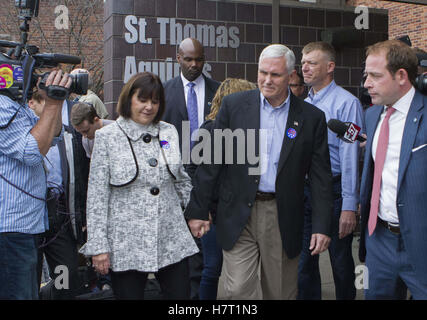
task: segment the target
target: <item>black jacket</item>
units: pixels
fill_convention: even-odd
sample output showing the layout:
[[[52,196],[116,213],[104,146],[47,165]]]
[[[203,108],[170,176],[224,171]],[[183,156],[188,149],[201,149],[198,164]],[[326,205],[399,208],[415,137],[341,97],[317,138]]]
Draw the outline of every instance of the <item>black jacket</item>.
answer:
[[[90,159],[86,157],[86,153],[82,145],[82,135],[75,130],[70,123],[68,126],[64,125],[64,130],[72,135],[72,148],[73,158],[74,180],[74,185],[70,185],[71,180],[69,166],[71,165],[68,161],[66,153],[64,141],[58,144],[61,162],[63,183],[65,188],[66,212],[75,212],[75,235],[78,243],[83,244],[86,240],[86,233],[82,230],[86,225],[86,202],[89,171],[89,165]],[[71,101],[67,100],[68,114],[70,120],[71,107],[76,103]],[[70,199],[70,195],[74,194],[73,199]],[[74,208],[70,207],[74,204]],[[73,187],[74,190],[69,190]]]
[[[331,220],[333,212],[332,179],[327,136],[327,129],[325,115],[321,110],[291,94],[289,111],[286,129],[293,128],[296,132],[296,138],[284,136],[275,184],[279,226],[284,250],[290,259],[299,255],[302,248],[302,242],[304,214],[304,179],[308,173],[312,195],[312,232],[330,235]],[[195,177],[190,201],[185,211],[185,218],[208,220],[208,208],[211,195],[222,172],[224,176],[219,191],[219,199],[217,211],[217,232],[218,240],[223,249],[228,250],[232,249],[248,221],[255,199],[261,175],[250,175],[248,169],[259,166],[249,164],[246,156],[246,164],[236,164],[237,148],[233,145],[233,164],[203,164],[198,167]],[[260,103],[260,91],[256,89],[249,91],[236,93],[225,97],[214,124],[214,129],[243,129],[247,136],[249,129],[255,129],[256,136],[255,145],[256,154],[259,155]]]
[[[219,192],[220,184],[222,179],[220,177],[215,187],[211,196],[209,207],[209,211],[211,215],[213,223],[216,224],[216,217],[217,207],[219,199]],[[194,186],[195,176],[197,173],[198,164],[197,166],[192,160],[188,166],[187,166],[186,170],[192,180]],[[200,127],[200,129],[204,129],[211,132],[212,130],[214,123],[212,120],[206,120]],[[205,141],[201,139],[195,143],[195,147],[200,143],[205,143]],[[199,154],[201,158],[203,155],[203,148]],[[213,138],[212,132],[210,142]]]

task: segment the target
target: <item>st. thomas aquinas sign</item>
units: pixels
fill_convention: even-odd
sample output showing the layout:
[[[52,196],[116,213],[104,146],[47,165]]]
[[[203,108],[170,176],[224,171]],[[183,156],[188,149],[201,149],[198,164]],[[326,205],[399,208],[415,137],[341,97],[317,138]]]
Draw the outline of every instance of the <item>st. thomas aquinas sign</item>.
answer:
[[[197,24],[187,23],[183,24],[176,22],[176,18],[170,18],[158,17],[156,26],[159,28],[160,36],[160,45],[178,45],[184,39],[188,37],[196,38],[202,43],[204,47],[231,48],[235,49],[240,46],[239,29],[236,25],[227,27],[223,25],[215,26],[211,24]],[[178,75],[179,73],[179,64],[175,61],[175,57],[169,57],[162,61],[141,61],[137,62],[138,57],[132,56],[126,56],[123,82],[127,82],[130,77],[139,72],[148,71],[159,75],[162,81],[166,81]],[[126,31],[124,35],[125,40],[128,44],[133,45],[138,43],[149,46],[153,45],[153,39],[147,36],[147,22],[145,18],[139,18],[134,15],[127,15],[124,20],[124,26]],[[210,77],[211,66],[206,62],[204,69],[204,73]]]

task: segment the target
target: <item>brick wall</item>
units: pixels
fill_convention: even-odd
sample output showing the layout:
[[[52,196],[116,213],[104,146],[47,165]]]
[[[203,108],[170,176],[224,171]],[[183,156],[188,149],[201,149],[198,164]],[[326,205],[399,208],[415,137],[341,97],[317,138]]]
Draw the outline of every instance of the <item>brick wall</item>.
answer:
[[[156,18],[176,18],[175,22],[184,26],[188,24],[214,26],[217,31],[222,27],[229,29],[234,26],[239,30],[237,47],[205,47],[206,57],[210,68],[208,72],[213,78],[220,81],[228,77],[240,77],[255,82],[257,74],[257,59],[262,49],[271,42],[271,5],[239,2],[224,2],[205,0],[106,0],[105,5],[102,0],[41,0],[39,17],[30,22],[29,43],[39,45],[42,52],[59,52],[83,56],[83,66],[91,70],[100,82],[99,93],[104,88],[104,101],[110,113],[114,115],[115,107],[123,84],[126,57],[134,57],[137,67],[140,62],[157,63],[156,67],[171,70],[174,76],[178,71],[175,61],[177,46],[170,44],[170,35],[168,29],[166,45],[160,43],[160,28]],[[352,27],[356,16],[352,8],[320,8],[318,5],[294,4],[280,7],[280,41],[295,51],[298,68],[303,46],[309,42],[321,40],[321,32],[330,28]],[[361,65],[364,58],[364,46],[388,38],[388,17],[385,11],[371,10],[370,14],[371,28],[363,33],[364,45],[356,48],[347,47],[338,50],[337,64],[335,76],[336,82],[358,96],[358,87],[362,71]],[[0,34],[9,34],[16,42],[19,38],[17,14],[12,0],[0,0],[3,9],[0,13]],[[135,15],[138,19],[143,18],[147,24],[146,31],[146,38],[152,38],[152,44],[135,43],[131,45],[125,41],[126,28],[124,22],[127,15]],[[55,20],[58,15],[53,12],[58,4],[66,4],[69,9],[70,30],[59,30],[55,28]],[[96,8],[84,7],[91,4]],[[172,61],[165,61],[168,57]]]
[[[405,35],[409,35],[413,47],[417,47],[427,51],[427,5],[420,5],[387,1],[369,0],[348,0],[346,4],[354,6],[364,5],[370,8],[379,8],[388,10],[389,24],[389,39],[393,39]]]
[[[103,39],[103,0],[42,0],[40,4],[38,17],[32,19],[29,24],[30,28],[28,43],[36,45],[40,48],[40,52],[50,52],[76,55],[82,57],[82,62],[81,66],[90,70],[95,82],[96,91],[102,95],[103,81],[103,57],[102,52],[104,44]],[[20,36],[19,25],[23,22],[17,18],[18,13],[12,0],[0,0],[2,8],[0,12],[0,34],[11,36],[8,40],[20,42]],[[55,22],[60,13],[55,13],[55,8],[59,5],[67,5],[69,18],[68,29],[58,29]],[[73,67],[64,64],[63,68],[68,72]]]
[[[205,47],[206,59],[210,67],[209,72],[213,79],[221,81],[228,77],[240,77],[255,82],[257,75],[257,60],[262,49],[271,42],[271,5],[239,2],[221,2],[205,0],[146,0],[143,5],[141,1],[127,0],[116,1],[106,0],[104,10],[104,21],[105,46],[104,50],[105,66],[105,103],[110,110],[114,110],[123,82],[126,66],[125,57],[132,57],[138,70],[140,64],[151,63],[150,68],[162,68],[172,70],[169,74],[163,73],[162,80],[167,80],[174,75],[177,45],[171,45],[169,29],[167,32],[167,44],[160,44],[160,28],[157,18],[173,18],[183,26],[188,24],[199,25],[225,26],[226,28],[235,27],[239,29],[239,46],[235,48]],[[312,41],[321,41],[321,31],[329,28],[354,27],[354,21],[357,16],[351,8],[325,9],[296,4],[293,6],[280,6],[280,41],[295,52],[298,67],[301,57],[301,51],[304,45]],[[337,82],[357,96],[362,70],[361,65],[364,58],[363,48],[346,48],[338,50],[337,64],[335,77]],[[125,41],[125,33],[130,32],[125,26],[125,19],[129,14],[145,20],[146,24],[146,39],[151,38],[152,43],[140,43],[130,44]],[[365,44],[387,39],[387,15],[377,11],[370,14],[378,28],[362,32]],[[165,61],[169,57],[173,62]]]

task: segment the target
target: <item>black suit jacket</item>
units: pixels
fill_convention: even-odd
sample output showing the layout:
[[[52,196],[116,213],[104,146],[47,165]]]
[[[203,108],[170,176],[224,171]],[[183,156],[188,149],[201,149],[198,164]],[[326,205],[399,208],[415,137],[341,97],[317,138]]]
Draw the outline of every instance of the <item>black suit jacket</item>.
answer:
[[[298,256],[302,248],[302,242],[304,214],[304,181],[307,173],[310,181],[312,196],[312,232],[330,235],[333,206],[332,177],[327,139],[327,129],[325,116],[322,111],[291,94],[288,118],[280,156],[275,184],[279,226],[284,250],[289,258]],[[217,210],[217,234],[220,245],[226,250],[231,250],[239,237],[249,218],[260,180],[260,175],[249,175],[248,169],[259,166],[249,164],[246,156],[246,164],[236,164],[237,148],[233,145],[233,157],[234,163],[221,165],[213,164],[209,165],[205,164],[200,165],[196,172],[190,201],[185,211],[186,218],[208,220],[208,208],[209,200],[219,176],[224,171],[219,192],[219,200]],[[260,92],[257,90],[235,93],[224,98],[221,108],[215,120],[214,129],[228,129],[235,130],[241,128],[247,133],[247,129],[255,129],[256,135],[255,150],[259,155],[260,103]],[[295,129],[297,134],[295,138],[291,139],[285,134],[289,128]]]
[[[185,99],[183,83],[180,75],[174,78],[166,82],[164,86],[165,92],[166,108],[163,116],[163,120],[174,125],[178,132],[179,137],[180,151],[182,151],[182,121],[189,121]],[[204,119],[210,112],[212,100],[220,84],[219,82],[211,79],[203,75],[205,82],[205,94]]]
[[[86,227],[86,202],[89,171],[89,158],[87,158],[86,153],[82,145],[82,136],[70,125],[68,126],[64,125],[64,130],[72,135],[72,143],[74,178],[74,182],[73,199],[70,199],[70,171],[69,169],[70,163],[68,162],[64,140],[62,140],[58,143],[61,165],[62,176],[65,194],[66,210],[67,213],[74,211],[75,212],[76,238],[79,244],[86,242],[86,232],[81,231],[85,225]],[[71,109],[75,102],[67,100],[68,117],[70,118]],[[74,208],[70,208],[73,203]]]

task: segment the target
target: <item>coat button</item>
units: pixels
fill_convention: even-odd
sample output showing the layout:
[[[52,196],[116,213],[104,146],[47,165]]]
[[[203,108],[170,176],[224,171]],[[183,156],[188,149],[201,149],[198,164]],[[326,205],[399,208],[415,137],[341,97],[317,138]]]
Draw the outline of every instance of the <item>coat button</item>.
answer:
[[[150,189],[150,193],[153,195],[158,195],[159,193],[159,188],[155,187],[154,187]]]
[[[158,161],[154,158],[152,158],[148,160],[149,165],[152,167],[156,167],[158,163]]]
[[[146,143],[150,143],[151,141],[151,135],[149,134],[144,134],[143,137],[143,141]]]
[[[252,203],[248,203],[248,207],[250,208],[254,205]]]

